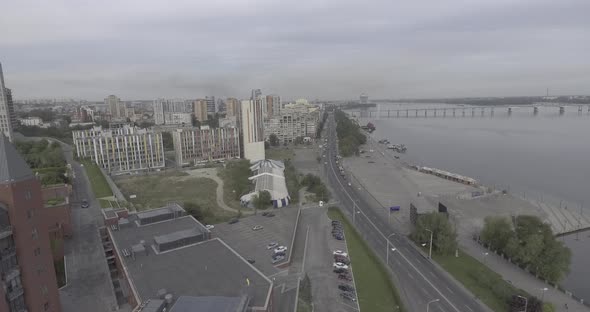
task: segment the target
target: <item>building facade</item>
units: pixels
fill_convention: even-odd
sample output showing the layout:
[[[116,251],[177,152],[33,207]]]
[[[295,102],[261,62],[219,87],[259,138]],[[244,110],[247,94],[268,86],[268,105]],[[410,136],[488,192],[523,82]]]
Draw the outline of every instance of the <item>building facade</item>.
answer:
[[[265,159],[264,140],[264,132],[263,107],[261,97],[259,96],[249,100],[245,100],[241,102],[241,123],[244,151],[244,158],[245,158],[251,161],[256,161]]]
[[[275,115],[279,115],[281,111],[281,101],[280,96],[276,95],[268,95],[265,97],[266,113],[266,118],[270,118]]]
[[[205,129],[191,128],[189,129],[178,129],[172,133],[177,164],[180,166],[227,159],[240,158],[240,151],[239,132],[237,128],[223,128]]]
[[[192,114],[188,113],[184,113],[166,112],[165,114],[164,112],[165,125],[174,125],[191,126],[192,124]]]
[[[2,64],[0,62],[0,133],[3,133],[11,142],[13,135],[13,130],[16,120],[15,121],[14,109],[12,101],[11,89],[5,88],[4,79],[2,68]]]
[[[207,101],[204,99],[198,99],[194,101],[193,102],[193,110],[196,118],[199,122],[203,122],[209,119],[208,118]]]
[[[41,126],[43,123],[41,118],[37,117],[28,117],[26,118],[18,119],[18,121],[21,125],[28,126]]]
[[[226,116],[229,117],[238,116],[240,111],[240,103],[238,99],[234,98],[227,98],[226,101]]]
[[[73,139],[77,156],[81,158],[90,158],[99,166],[109,172],[127,172],[132,171],[157,169],[165,167],[165,159],[161,133],[146,129],[140,129],[135,127],[125,126],[121,128],[104,130],[100,127],[94,127],[93,129],[73,131]]]
[[[153,101],[154,119],[156,125],[174,124],[183,124],[175,122],[181,121],[185,121],[186,119],[180,115],[166,114],[167,113],[173,113],[192,114],[193,110],[193,106],[192,103],[181,99],[157,99]],[[192,124],[192,117],[191,120],[188,124]]]
[[[61,312],[61,306],[48,230],[49,224],[44,220],[42,211],[44,207],[40,182],[22,158],[4,135],[0,135],[0,273],[2,277],[0,281],[0,311],[15,312],[27,311],[32,312]]]
[[[113,95],[109,95],[108,97],[104,99],[104,102],[107,107],[109,113],[112,118],[124,118],[125,116],[125,106],[117,96]]]
[[[205,99],[207,103],[207,110],[208,114],[215,114],[216,110],[215,96],[208,97],[208,95]]]
[[[298,104],[288,104],[282,109],[280,114],[276,115],[269,119],[265,120],[264,134],[267,141],[272,133],[278,137],[280,143],[293,143],[297,137],[306,138],[304,137],[315,138],[317,134],[317,128],[320,118],[320,111],[318,107],[311,105],[302,103]]]

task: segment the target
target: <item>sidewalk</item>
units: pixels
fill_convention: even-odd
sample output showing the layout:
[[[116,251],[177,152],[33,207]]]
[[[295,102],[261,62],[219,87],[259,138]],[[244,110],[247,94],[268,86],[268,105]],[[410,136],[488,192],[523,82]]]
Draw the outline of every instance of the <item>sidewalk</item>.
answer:
[[[509,262],[498,255],[489,251],[470,238],[462,237],[459,242],[461,247],[465,252],[482,262],[485,251],[490,253],[486,256],[485,265],[500,275],[515,286],[527,292],[531,295],[540,298],[543,296],[543,288],[548,288],[544,295],[544,301],[553,303],[555,307],[555,311],[563,312],[576,311],[590,311],[588,307],[575,300],[562,292],[547,284],[537,279],[530,274],[522,270],[517,266]],[[567,304],[569,309],[567,311],[564,304]]]

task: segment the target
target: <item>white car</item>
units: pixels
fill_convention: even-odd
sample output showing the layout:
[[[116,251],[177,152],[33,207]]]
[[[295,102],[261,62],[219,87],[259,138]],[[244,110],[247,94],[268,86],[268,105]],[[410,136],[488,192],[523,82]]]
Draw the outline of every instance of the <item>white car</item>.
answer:
[[[274,249],[274,253],[282,253],[286,251],[287,251],[287,247],[283,246],[280,246]]]
[[[335,262],[333,265],[334,268],[339,269],[348,269],[348,265],[345,264],[340,262]]]
[[[214,225],[205,225],[205,228],[209,230],[214,229]]]
[[[337,256],[347,257],[348,255],[347,253],[341,250],[335,250],[333,253],[333,255],[339,255]]]
[[[252,228],[253,231],[257,231],[262,229],[264,228],[260,225],[257,225]]]
[[[272,249],[278,246],[278,243],[274,242],[272,242],[268,244],[267,247],[268,250]]]

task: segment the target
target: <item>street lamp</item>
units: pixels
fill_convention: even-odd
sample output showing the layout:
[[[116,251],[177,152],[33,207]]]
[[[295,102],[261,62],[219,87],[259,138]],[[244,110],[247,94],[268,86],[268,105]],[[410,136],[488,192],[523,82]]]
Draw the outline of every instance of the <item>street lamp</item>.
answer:
[[[540,289],[542,290],[542,297],[541,301],[544,302],[544,298],[545,292],[549,289],[545,287],[545,288]]]
[[[357,225],[355,223],[355,216],[356,214],[360,214],[362,212],[358,211],[357,212],[356,206],[357,208],[356,202],[353,201],[353,225]]]
[[[430,232],[430,238],[429,255],[429,259],[432,259],[432,251],[433,235],[433,231],[432,231],[429,229],[424,229],[429,232]]]
[[[426,312],[429,312],[429,307],[431,303],[437,302],[441,299],[436,299],[429,301],[427,304],[427,308]]]
[[[389,254],[389,248],[390,242],[389,238],[394,235],[395,235],[395,233],[391,233],[386,239],[387,240],[386,247],[386,262],[388,266],[389,264],[389,260],[388,262]],[[395,251],[396,249],[397,248],[392,248],[392,251]]]
[[[483,255],[483,262],[485,266],[486,263],[486,259],[489,253],[490,252],[484,252]]]

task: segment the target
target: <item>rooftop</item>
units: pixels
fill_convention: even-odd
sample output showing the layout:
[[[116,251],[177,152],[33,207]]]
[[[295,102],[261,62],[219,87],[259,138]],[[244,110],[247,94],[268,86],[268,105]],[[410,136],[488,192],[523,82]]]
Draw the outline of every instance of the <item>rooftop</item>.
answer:
[[[34,174],[22,156],[17,151],[14,146],[10,143],[8,138],[0,131],[0,184],[17,182],[34,177]]]
[[[140,226],[137,216],[131,215],[128,223],[122,222],[118,230],[109,229],[115,246],[127,271],[133,291],[141,302],[158,297],[158,293],[163,289],[177,298],[181,296],[198,297],[208,296],[231,297],[249,296],[251,306],[264,307],[268,302],[272,284],[267,278],[220,239],[216,238],[200,241],[207,238],[209,231],[191,216],[181,216]],[[163,250],[163,245],[169,246]]]
[[[204,311],[227,312],[238,312],[245,311],[244,306],[247,299],[243,297],[223,297],[217,296],[197,297],[180,296],[170,311],[171,312],[185,312]]]

